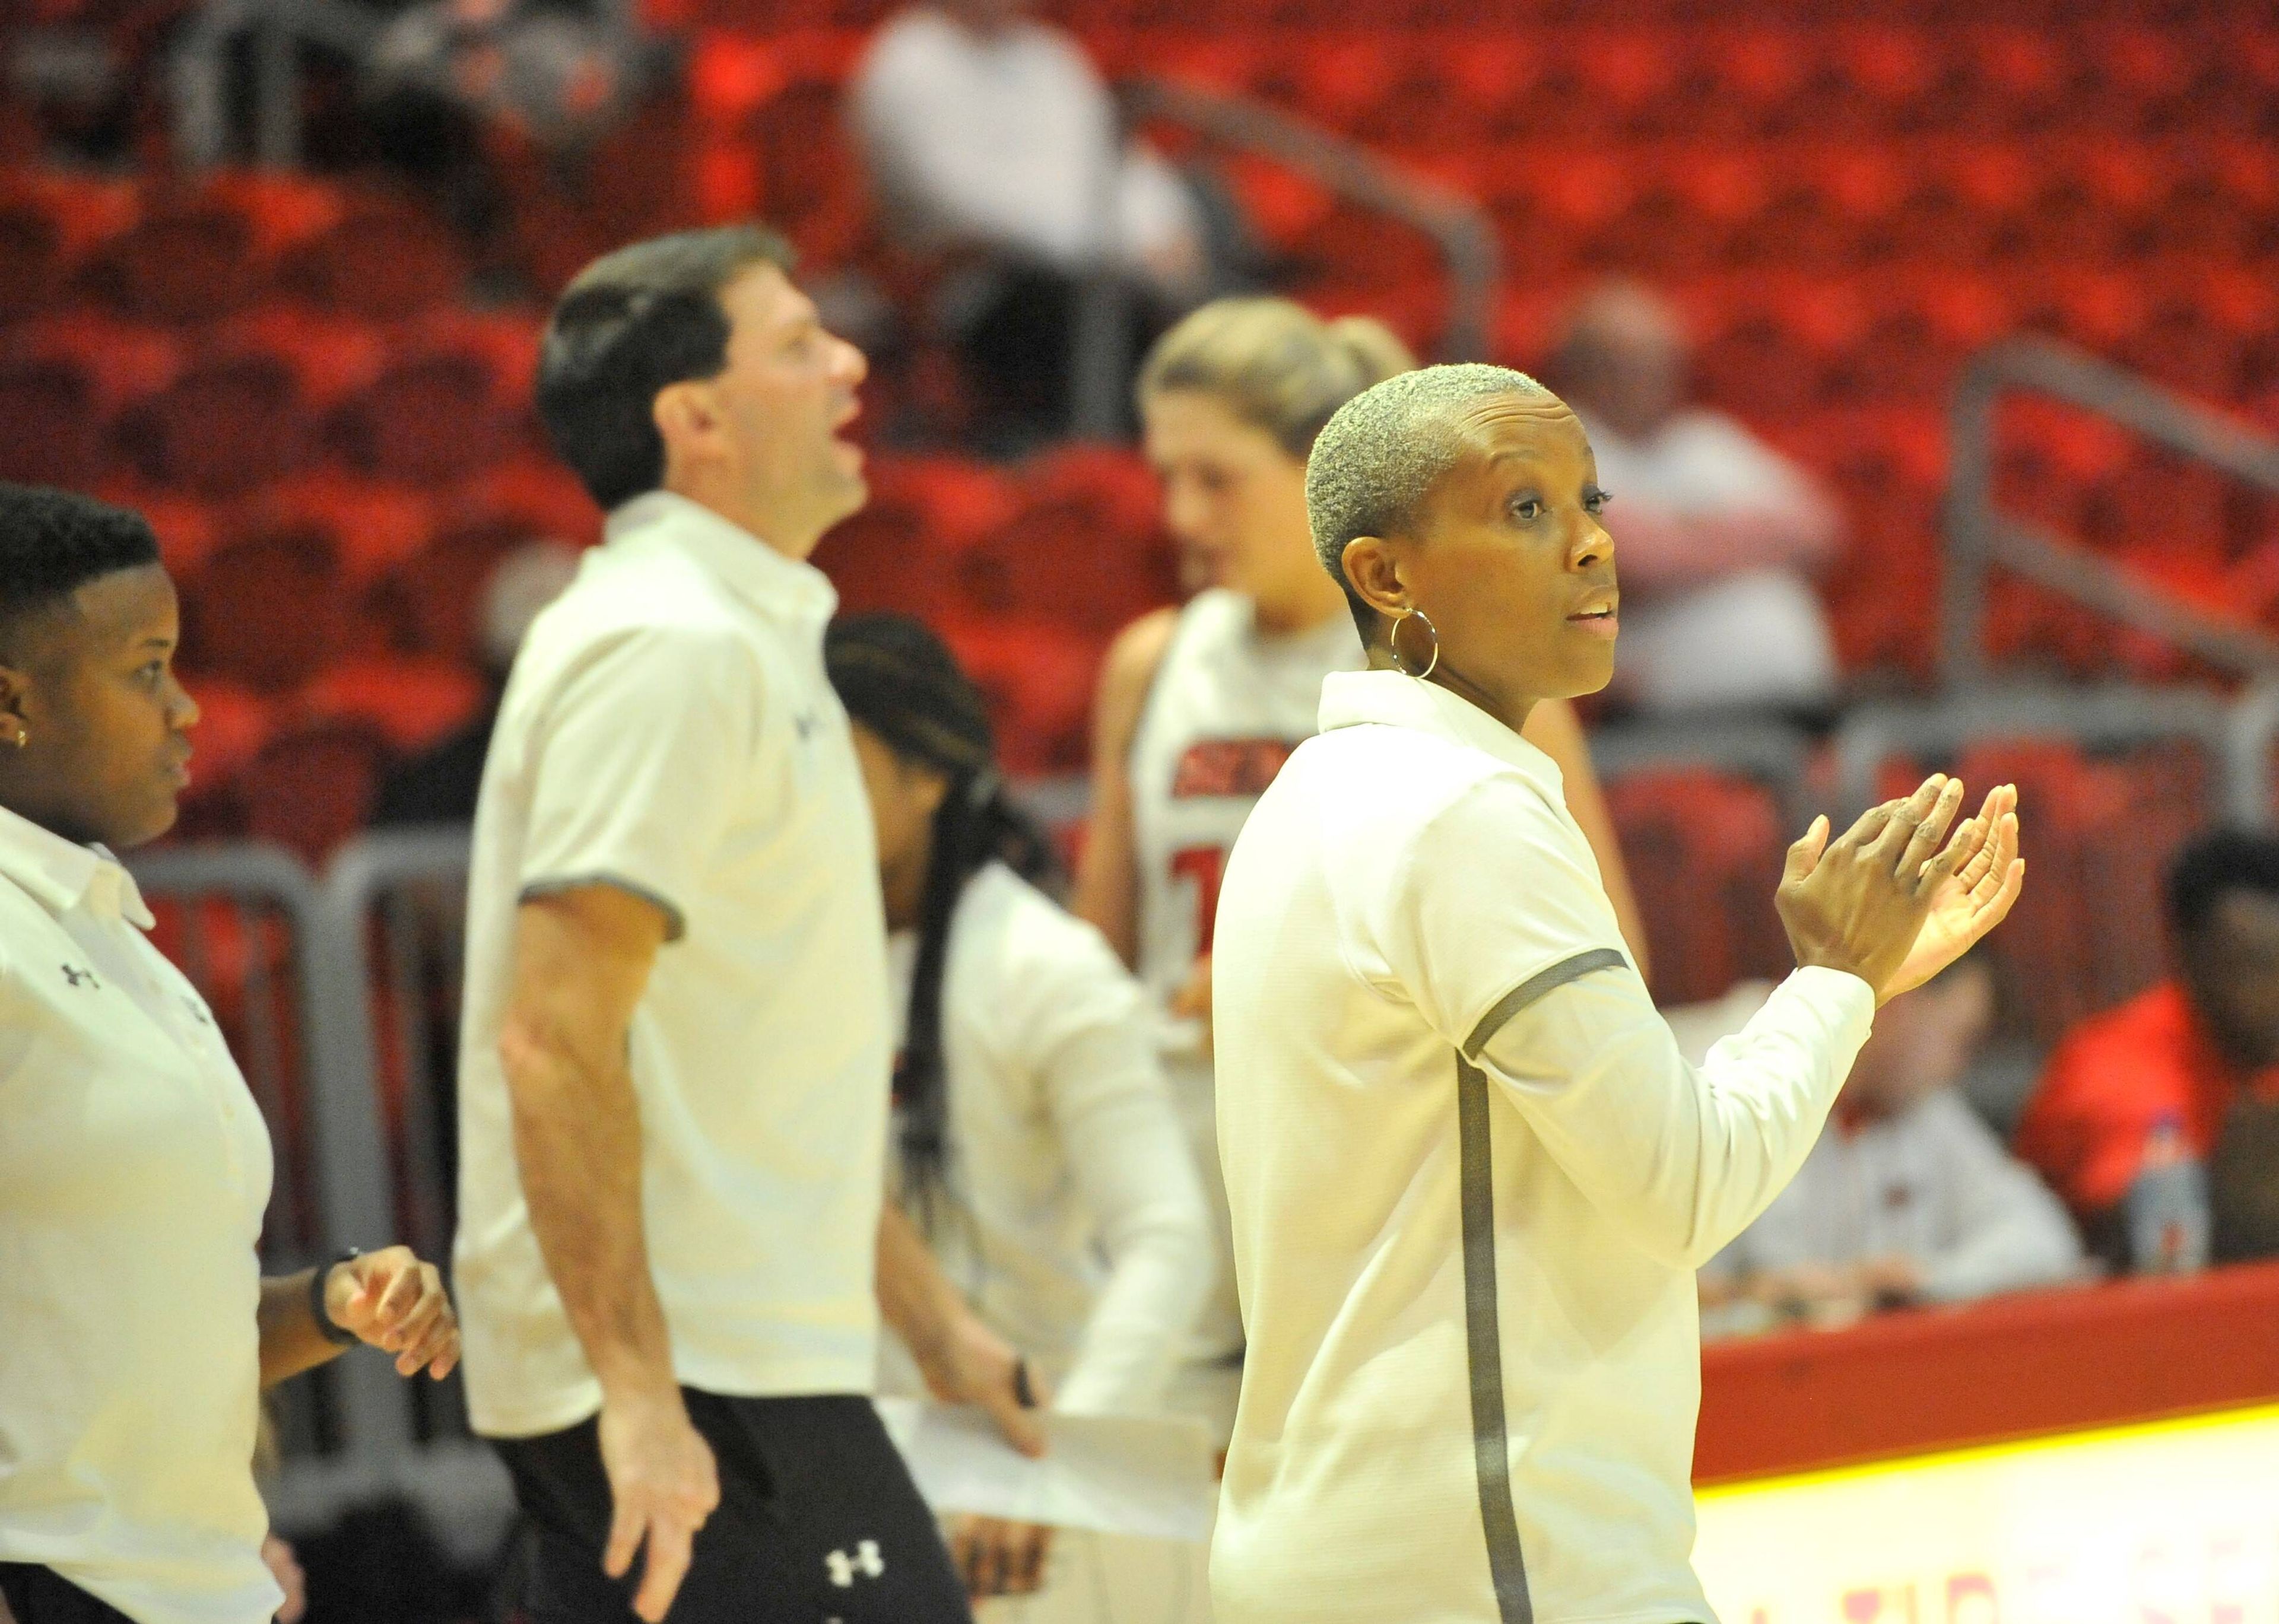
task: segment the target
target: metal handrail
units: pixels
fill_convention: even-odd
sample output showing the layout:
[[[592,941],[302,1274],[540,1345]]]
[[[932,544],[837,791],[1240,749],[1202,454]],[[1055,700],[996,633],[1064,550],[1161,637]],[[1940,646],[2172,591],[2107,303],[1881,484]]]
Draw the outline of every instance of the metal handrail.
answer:
[[[291,946],[307,1054],[312,1162],[321,1244],[326,1252],[377,1244],[392,1234],[382,1115],[370,1083],[370,1040],[358,967],[341,952],[339,931],[327,928],[318,887],[298,859],[282,848],[257,845],[174,847],[135,854],[128,865],[139,887],[150,896],[253,898],[280,908],[292,922]],[[336,1372],[343,1441],[351,1452],[378,1455],[394,1452],[408,1437],[410,1412],[403,1384],[386,1360],[361,1355],[343,1361]],[[291,1265],[318,1260],[303,1256],[280,1260]]]
[[[2179,739],[2196,744],[2214,770],[2221,810],[2234,821],[2258,826],[2268,817],[2260,759],[2239,747],[2243,726],[2234,702],[2215,693],[2192,689],[2156,690],[2116,683],[2091,687],[2026,686],[1961,688],[1942,697],[1917,701],[1880,701],[1860,705],[1846,716],[1832,738],[1838,809],[1847,819],[1879,801],[1877,773],[1885,761],[1899,755],[1944,755],[1979,742],[2057,736],[2092,750]]]
[[[1452,289],[1449,318],[1437,349],[1440,359],[1481,359],[1490,354],[1501,268],[1500,247],[1492,219],[1479,203],[1453,188],[1413,172],[1362,145],[1254,97],[1182,82],[1140,75],[1118,85],[1129,116],[1137,121],[1161,118],[1213,142],[1267,158],[1305,175],[1346,199],[1414,227],[1436,242],[1448,271]]]
[[[299,164],[301,143],[301,93],[298,53],[303,46],[318,47],[361,62],[374,50],[389,27],[387,17],[351,0],[208,0],[183,33],[170,64],[174,97],[174,134],[179,164],[196,171],[222,163],[228,146],[228,82],[232,43],[249,33],[254,40],[256,159],[265,168],[292,168]],[[638,31],[635,0],[602,0],[597,18],[610,32],[627,36]]]
[[[2214,614],[2076,542],[1998,509],[1995,494],[1994,415],[2003,395],[2022,390],[2053,397],[2110,419],[2152,440],[2267,489],[2279,490],[2279,441],[2112,364],[2053,341],[2031,337],[1999,344],[1973,359],[1958,385],[1950,418],[1953,470],[1946,513],[1947,540],[1942,596],[1942,676],[1957,691],[1984,677],[1985,586],[1991,569],[2000,566],[2126,624],[2145,631],[2225,670],[2245,676],[2279,674],[2279,639],[2254,625]]]
[[[228,145],[228,83],[232,42],[249,32],[254,36],[256,157],[267,168],[295,166],[300,155],[300,88],[297,55],[302,45],[315,45],[360,59],[377,43],[386,26],[378,15],[347,0],[210,0],[186,30],[170,64],[174,96],[174,131],[178,162],[193,170],[211,167],[224,161]]]

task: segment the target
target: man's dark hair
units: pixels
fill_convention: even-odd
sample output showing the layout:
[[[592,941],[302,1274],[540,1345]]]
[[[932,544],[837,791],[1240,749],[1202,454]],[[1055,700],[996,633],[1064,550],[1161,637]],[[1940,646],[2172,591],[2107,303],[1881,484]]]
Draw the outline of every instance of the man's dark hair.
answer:
[[[2245,891],[2279,898],[2279,838],[2235,829],[2214,831],[2191,842],[2177,856],[2168,877],[2167,900],[2171,924],[2180,937],[2193,937],[2207,925],[2223,895]]]
[[[595,261],[568,286],[555,307],[544,338],[536,390],[538,410],[555,447],[605,511],[661,486],[664,476],[664,446],[651,415],[657,393],[675,383],[717,376],[725,365],[731,323],[719,301],[720,292],[747,269],[765,263],[789,272],[794,255],[782,238],[757,226],[744,225],[678,233],[628,245]]]
[[[61,604],[81,585],[112,572],[157,563],[160,557],[157,537],[142,515],[75,494],[50,488],[0,483],[0,639],[28,615]],[[0,657],[5,657],[5,643],[0,643]]]

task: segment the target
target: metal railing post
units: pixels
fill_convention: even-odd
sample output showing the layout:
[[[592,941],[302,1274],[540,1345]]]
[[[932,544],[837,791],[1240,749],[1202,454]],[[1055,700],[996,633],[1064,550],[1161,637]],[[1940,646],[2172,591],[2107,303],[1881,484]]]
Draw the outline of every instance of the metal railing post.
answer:
[[[1446,360],[1484,359],[1491,356],[1500,276],[1500,246],[1492,222],[1475,200],[1454,189],[1407,170],[1369,149],[1253,97],[1142,76],[1120,86],[1133,123],[1160,117],[1218,143],[1265,157],[1303,174],[1337,195],[1412,226],[1435,242],[1451,280],[1450,310],[1436,353]]]
[[[372,1089],[364,997],[353,965],[345,965],[313,880],[296,857],[271,846],[164,850],[138,857],[131,864],[139,885],[151,894],[194,900],[217,895],[273,905],[288,918],[310,1110],[311,1174],[315,1184],[319,1252],[289,1260],[297,1266],[318,1261],[349,1245],[367,1248],[388,1243],[394,1228],[384,1128]],[[380,1455],[399,1449],[410,1437],[410,1407],[404,1386],[385,1358],[358,1351],[333,1367],[344,1444],[350,1452]]]
[[[265,6],[255,23],[256,148],[258,162],[266,168],[288,169],[297,165],[300,151],[299,42],[277,6]]]
[[[2120,622],[2144,630],[2237,675],[2279,673],[2279,640],[2251,623],[2218,616],[2086,547],[1999,511],[1994,489],[1996,414],[2001,395],[2015,390],[2042,395],[2102,417],[2145,438],[2266,489],[2279,490],[2279,441],[2199,403],[2068,346],[2041,339],[2020,339],[1996,345],[1974,358],[1958,385],[1951,412],[1953,473],[1946,511],[1947,546],[1942,595],[1942,673],[1951,686],[1984,675],[1983,618],[1987,573],[1998,565]]]
[[[1993,507],[1994,414],[1999,389],[1991,374],[1968,370],[1956,390],[1951,418],[1951,474],[1945,506],[1947,540],[1940,586],[1942,615],[1939,661],[1941,678],[1952,688],[1978,680],[1984,669],[1984,620],[1988,575],[1988,529]]]
[[[2275,744],[2279,744],[2279,679],[2267,678],[2248,686],[2230,709],[2230,746],[2226,778],[2226,810],[2228,821],[2241,828],[2267,831],[2279,823],[2273,804],[2273,759]]]

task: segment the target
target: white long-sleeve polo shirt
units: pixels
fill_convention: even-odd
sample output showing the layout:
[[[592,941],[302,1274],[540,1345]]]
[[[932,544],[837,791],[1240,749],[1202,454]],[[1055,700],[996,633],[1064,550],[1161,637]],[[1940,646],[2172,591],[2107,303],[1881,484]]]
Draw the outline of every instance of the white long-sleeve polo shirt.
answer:
[[[1214,957],[1219,1126],[1248,1351],[1213,1553],[1213,1604],[1221,1624],[1469,1620],[1668,1624],[1713,1618],[1692,1571],[1691,1450],[1700,1379],[1693,1271],[1760,1213],[1803,1161],[1870,1023],[1873,993],[1856,977],[1801,969],[1699,1069],[1687,1065],[1628,960],[1586,840],[1567,811],[1556,767],[1509,729],[1446,690],[1381,670],[1327,678],[1318,737],[1301,746],[1253,812],[1225,870]]]
[[[944,1268],[981,1315],[1054,1380],[1055,1407],[1075,1413],[1144,1414],[1157,1411],[1212,1281],[1207,1201],[1156,1055],[1155,1021],[1145,994],[1101,937],[1001,864],[989,864],[970,880],[952,915],[942,992],[946,1138],[945,1184],[931,1241]],[[906,1012],[917,946],[916,932],[900,932],[889,945],[898,1010]],[[922,1390],[905,1350],[889,1335],[881,1390],[914,1394]]]
[[[251,1472],[258,1417],[260,1237],[274,1168],[267,1129],[204,1001],[143,936],[154,923],[130,877],[105,851],[78,846],[0,808],[0,1562],[42,1565],[142,1624],[264,1624],[284,1599],[259,1555],[268,1521]]]

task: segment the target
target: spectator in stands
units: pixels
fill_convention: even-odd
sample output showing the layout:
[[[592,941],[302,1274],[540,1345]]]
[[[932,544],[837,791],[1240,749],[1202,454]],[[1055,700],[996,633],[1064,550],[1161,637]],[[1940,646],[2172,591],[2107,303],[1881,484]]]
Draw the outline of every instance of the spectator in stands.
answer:
[[[525,544],[501,559],[484,586],[478,651],[488,691],[485,705],[465,726],[424,754],[396,763],[381,782],[371,822],[375,825],[466,824],[473,820],[485,759],[514,656],[534,617],[566,587],[577,570],[579,552],[564,541],[543,538]]]
[[[1985,962],[1973,956],[1883,1008],[1840,1092],[1829,1125],[1788,1188],[1701,1273],[1705,1322],[1712,1329],[1744,1329],[1771,1315],[1839,1321],[1872,1309],[1920,1301],[1953,1302],[2052,1283],[2075,1275],[2081,1264],[2080,1246],[2061,1207],[2030,1168],[2012,1160],[1957,1088],[1991,1022],[1992,979]]]
[[[895,1195],[979,1314],[1024,1351],[1054,1408],[1077,1413],[1140,1415],[1159,1411],[1211,1279],[1206,1200],[1155,1054],[1151,1015],[1142,992],[1104,940],[1037,888],[1059,868],[1051,838],[1009,799],[996,770],[985,700],[940,640],[916,621],[879,614],[838,622],[825,639],[826,668],[851,717],[877,832],[902,1039],[895,1083]],[[1050,1528],[968,1516],[952,1522],[951,1552],[976,1598],[1040,1589]],[[1110,1555],[1094,1536],[1080,1536],[1064,1577],[1093,1589]],[[906,1352],[889,1343],[881,1386],[910,1396],[924,1390]]]
[[[2016,1130],[2017,1152],[2037,1167],[2079,1217],[2093,1249],[2118,1266],[2160,1272],[2197,1267],[2212,1251],[2218,1260],[2279,1253],[2279,1165],[2268,1124],[2279,1105],[2279,839],[2240,831],[2216,831],[2186,847],[2169,871],[2167,901],[2174,973],[2170,979],[2078,1027],[2058,1046]]]
[[[1072,338],[1085,280],[1105,272],[1119,278],[1143,310],[1124,337],[1135,362],[1143,334],[1208,292],[1213,267],[1203,200],[1189,182],[1158,157],[1123,135],[1116,103],[1079,42],[1063,30],[1030,17],[1028,0],[945,0],[902,11],[873,40],[850,84],[852,128],[890,230],[901,244],[949,268],[936,287],[931,325],[959,350],[999,432],[1045,436],[1065,429]]]
[[[510,209],[505,188],[487,152],[487,130],[503,129],[543,151],[569,156],[589,147],[625,116],[660,65],[654,50],[625,25],[630,10],[588,0],[424,0],[397,9],[366,62],[363,86],[371,129],[383,157],[420,185],[479,250],[494,249]]]
[[[400,1374],[445,1375],[458,1359],[458,1329],[437,1270],[399,1245],[280,1277],[262,1278],[257,1249],[272,1187],[272,1148],[263,1118],[199,992],[146,938],[154,919],[114,852],[149,842],[174,824],[199,710],[173,678],[179,608],[151,529],[139,516],[58,491],[0,485],[0,1610],[22,1624],[197,1624],[269,1618],[288,1600],[264,1555],[267,1518],[254,1479],[260,1390],[326,1362],[359,1340],[388,1350]]]
[[[1831,638],[1810,578],[1835,556],[1842,534],[1835,505],[1802,471],[1726,415],[1686,403],[1686,344],[1677,315],[1663,300],[1635,284],[1616,282],[1588,295],[1569,316],[1554,361],[1561,392],[1586,426],[1611,503],[1608,523],[1621,552],[1623,628],[1616,693],[1646,711],[1669,712],[1769,705],[1818,712],[1834,699],[1837,673]]]
[[[848,1624],[949,1624],[969,1609],[936,1528],[871,1403],[882,1308],[943,1398],[983,1406],[1020,1447],[1042,1450],[1012,1350],[971,1312],[884,1193],[891,1053],[883,902],[858,762],[821,654],[836,594],[808,559],[825,532],[867,500],[861,450],[840,437],[857,413],[864,357],[824,328],[772,234],[741,226],[678,234],[624,247],[583,270],[556,304],[541,354],[537,403],[553,441],[607,515],[604,540],[531,628],[502,705],[474,827],[459,1092],[461,1195],[456,1258],[470,1342],[467,1390],[473,1429],[495,1443],[538,1536],[529,1604],[549,1624],[737,1621],[832,1613]]]

